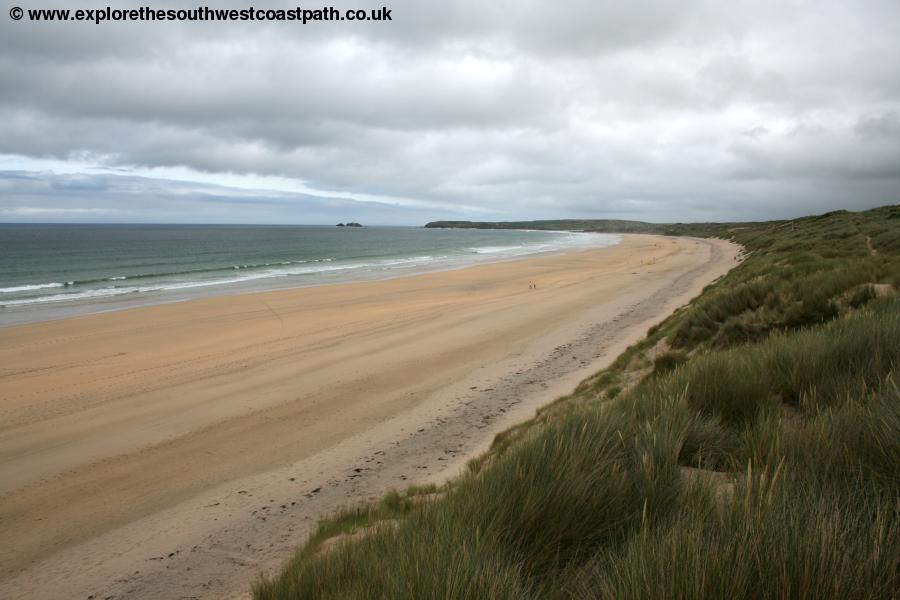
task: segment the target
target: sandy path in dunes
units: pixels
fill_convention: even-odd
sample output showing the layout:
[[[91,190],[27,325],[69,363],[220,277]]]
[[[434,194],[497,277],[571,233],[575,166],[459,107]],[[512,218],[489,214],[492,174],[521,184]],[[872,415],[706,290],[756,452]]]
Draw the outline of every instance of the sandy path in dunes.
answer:
[[[255,573],[276,568],[324,512],[413,483],[443,479],[458,471],[466,458],[486,448],[495,433],[531,415],[535,408],[572,389],[579,380],[605,365],[655,323],[734,265],[737,247],[722,241],[627,235],[619,246],[391,280],[214,298],[0,329],[0,598],[212,598],[244,596]]]

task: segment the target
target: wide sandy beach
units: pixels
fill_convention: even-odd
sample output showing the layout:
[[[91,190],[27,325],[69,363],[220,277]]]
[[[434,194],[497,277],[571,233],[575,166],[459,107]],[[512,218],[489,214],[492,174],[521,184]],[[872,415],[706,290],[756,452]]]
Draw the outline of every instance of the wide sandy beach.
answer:
[[[390,280],[211,298],[0,329],[0,598],[214,598],[246,596],[254,574],[278,567],[324,512],[414,483],[439,481],[459,472],[466,459],[486,448],[495,433],[532,415],[536,408],[573,389],[580,380],[605,365],[656,323],[734,265],[738,247],[723,241],[629,235],[617,246]]]

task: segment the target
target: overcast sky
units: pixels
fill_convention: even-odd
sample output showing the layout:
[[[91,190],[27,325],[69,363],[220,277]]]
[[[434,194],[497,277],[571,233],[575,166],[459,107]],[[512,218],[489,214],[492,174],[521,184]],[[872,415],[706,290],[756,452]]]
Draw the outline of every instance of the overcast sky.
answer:
[[[351,220],[375,224],[421,224],[431,219],[622,218],[655,221],[738,220],[781,218],[845,208],[855,210],[900,202],[900,4],[897,0],[731,1],[473,0],[350,0],[333,6],[363,8],[385,4],[393,11],[391,23],[40,23],[0,16],[0,221],[328,223]],[[9,0],[25,8],[179,6],[159,1],[104,3]],[[214,6],[277,8],[279,2],[210,3]]]

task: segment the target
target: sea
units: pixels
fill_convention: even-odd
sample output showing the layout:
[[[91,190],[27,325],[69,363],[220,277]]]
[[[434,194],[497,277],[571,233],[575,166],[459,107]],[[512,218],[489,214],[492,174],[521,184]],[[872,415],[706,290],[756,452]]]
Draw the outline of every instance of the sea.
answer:
[[[619,243],[619,235],[590,233],[513,230],[448,229],[416,227],[346,227],[324,226],[62,224],[0,224],[0,325],[10,325],[209,296],[389,278],[571,250],[604,247]]]

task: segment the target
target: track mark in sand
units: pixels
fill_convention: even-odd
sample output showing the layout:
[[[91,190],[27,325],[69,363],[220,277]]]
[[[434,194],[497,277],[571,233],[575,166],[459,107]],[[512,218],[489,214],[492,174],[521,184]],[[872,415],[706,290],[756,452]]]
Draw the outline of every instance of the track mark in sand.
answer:
[[[866,238],[866,244],[868,251],[871,256],[874,256],[878,254],[877,250],[875,249],[873,245],[871,236],[867,235]]]

